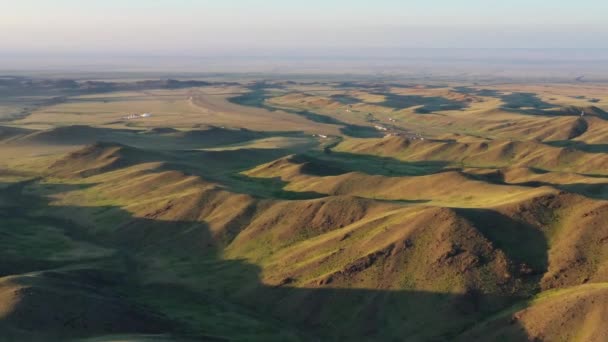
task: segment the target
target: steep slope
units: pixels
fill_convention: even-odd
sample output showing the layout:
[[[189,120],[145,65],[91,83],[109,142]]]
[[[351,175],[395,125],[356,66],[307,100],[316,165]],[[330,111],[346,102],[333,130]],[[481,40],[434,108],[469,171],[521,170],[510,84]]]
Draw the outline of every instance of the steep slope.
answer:
[[[30,134],[12,140],[11,142],[17,144],[37,144],[60,145],[83,145],[92,144],[98,141],[111,140],[115,134],[120,132],[131,133],[136,131],[124,130],[119,130],[95,127],[83,125],[73,125],[69,126],[61,126],[45,130],[35,131]]]
[[[33,132],[30,130],[16,127],[4,126],[0,126],[0,142],[6,142],[28,134]]]
[[[176,132],[169,133],[163,135],[179,140],[183,140],[195,144],[206,147],[218,146],[239,143],[263,137],[264,135],[260,133],[244,129],[236,130],[227,129],[214,126],[212,126],[204,130],[196,130]]]
[[[540,275],[528,271],[524,263],[511,259],[468,220],[454,210],[430,207],[393,210],[288,246],[257,262],[263,269],[263,282],[276,288],[256,288],[240,291],[235,296],[236,300],[256,306],[267,307],[264,303],[280,303],[266,309],[272,313],[304,327],[313,326],[337,338],[357,338],[365,340],[389,339],[407,336],[414,340],[447,339],[457,334],[462,328],[487,315],[497,312],[534,293],[535,283]],[[245,252],[237,239],[228,249],[228,257],[237,258]],[[264,239],[263,235],[250,234],[249,239]],[[261,244],[258,248],[262,249],[270,244]]]
[[[608,155],[601,153],[588,153],[569,148],[554,147],[531,141],[507,141],[503,140],[481,141],[474,143],[462,143],[455,141],[423,140],[412,140],[402,137],[390,137],[382,139],[349,139],[338,145],[335,150],[342,152],[377,155],[390,157],[405,161],[418,161],[441,160],[466,166],[489,167],[524,166],[548,170],[575,171],[581,173],[606,174],[608,167]]]
[[[600,284],[583,285],[559,291],[552,291],[542,294],[523,309],[514,308],[477,326],[460,336],[457,340],[466,341],[482,339],[488,341],[500,341],[521,340],[522,333],[527,336],[526,340],[561,341],[581,341],[598,342],[608,340],[608,328],[604,323],[608,313],[608,286],[604,283]]]
[[[482,230],[455,210],[435,207],[394,209],[314,238],[299,242],[277,254],[271,256],[272,274],[279,270],[288,274],[276,274],[271,278],[291,277],[308,286],[328,286],[332,287],[405,289],[455,293],[467,292],[473,288],[490,293],[496,293],[502,291],[495,286],[516,286],[516,279],[520,276],[517,265],[511,265],[511,260],[482,234]],[[239,239],[228,249],[233,253],[238,253]]]
[[[519,118],[511,116],[501,120],[471,122],[482,132],[486,135],[502,139],[534,140],[539,141],[567,140],[576,138],[584,134],[590,126],[590,120],[595,119],[589,116],[580,117],[580,109],[577,114],[573,115],[544,118],[540,117],[536,118],[529,118],[525,117]],[[503,113],[497,110],[491,110],[483,114],[490,115]]]
[[[70,272],[41,272],[0,278],[0,328],[8,330],[8,336],[14,335],[15,340],[62,340],[68,337],[76,337],[85,335],[127,333],[158,333],[170,330],[173,323],[146,308],[138,306],[116,293],[109,290],[108,284],[115,284],[121,281],[115,274],[108,273],[104,274],[96,270],[74,270]]]
[[[604,282],[608,280],[608,246],[605,242],[608,235],[608,226],[604,223],[608,221],[608,202],[603,200],[594,200],[582,196],[564,192],[556,194],[549,194],[515,203],[500,206],[494,209],[506,216],[534,227],[545,236],[547,252],[546,263],[546,271],[541,280],[540,285],[542,289],[560,288],[569,286],[573,286],[589,282]]]
[[[347,226],[359,221],[367,219],[382,212],[396,208],[396,205],[388,203],[380,203],[369,200],[347,196],[335,196],[328,198],[299,201],[264,201],[256,214],[230,246],[232,250],[239,250],[239,256],[246,256],[258,260],[267,256],[282,248]]]
[[[69,154],[52,163],[48,168],[49,173],[55,176],[62,177],[87,177],[92,175],[114,170],[146,161],[152,159],[152,153],[147,153],[141,150],[115,143],[107,143],[99,142]]]
[[[289,156],[257,167],[243,173],[250,177],[261,178],[278,178],[287,183],[284,189],[291,191],[304,192],[314,192],[331,195],[344,195],[357,196],[376,199],[409,201],[414,202],[426,202],[448,206],[485,206],[532,197],[542,193],[554,191],[547,187],[534,188],[519,186],[508,186],[486,182],[459,171],[448,171],[418,176],[395,176],[371,175],[360,172],[346,172],[311,156]]]
[[[591,116],[596,117],[607,120],[608,118],[608,113],[602,109],[595,106],[587,106],[583,107],[579,106],[572,106],[568,106],[562,107],[556,112],[562,113],[565,115],[571,115],[575,116],[579,115],[584,114],[584,116]]]
[[[531,293],[535,278],[520,272],[519,261],[511,261],[503,251],[495,248],[476,226],[455,210],[442,208],[411,208],[402,204],[339,196],[322,199],[294,201],[260,200],[226,191],[202,179],[177,172],[147,169],[144,163],[84,178],[85,182],[94,186],[56,196],[52,215],[66,216],[86,227],[95,240],[137,252],[145,267],[142,276],[148,284],[165,284],[169,279],[174,286],[182,286],[192,291],[217,291],[218,286],[228,292],[227,298],[248,308],[258,310],[273,317],[281,317],[302,328],[313,326],[321,334],[334,334],[339,326],[345,338],[356,336],[364,330],[372,338],[415,334],[423,338],[454,333],[480,316],[502,309],[518,299],[513,293]],[[230,265],[243,258],[261,267],[260,278],[243,286],[232,280],[237,276]],[[372,324],[364,323],[381,303],[388,300],[409,308],[383,314]],[[106,208],[84,210],[74,205],[93,202],[87,194],[94,194],[96,200],[110,199],[125,210]],[[420,330],[415,327],[434,316],[445,317],[446,324],[435,330]],[[360,292],[338,294],[339,301],[333,302],[323,293],[359,288]],[[385,331],[376,329],[399,319],[408,324]],[[228,244],[221,260],[209,259],[214,250]],[[344,309],[360,313],[347,320],[336,320]],[[175,258],[180,260],[178,268],[167,267]],[[423,311],[410,306],[414,301],[424,306]],[[293,310],[293,305],[304,300],[300,310]],[[394,295],[381,295],[386,290],[396,291]],[[207,258],[202,265],[195,256]],[[430,310],[441,302],[441,309]],[[282,303],[268,307],[268,303]],[[160,305],[161,313],[167,308]]]
[[[332,153],[289,156],[250,169],[237,177],[271,179],[293,192],[319,192],[327,197],[302,200],[285,200],[235,192],[231,186],[178,170],[182,165],[162,163],[164,155],[113,143],[98,143],[61,157],[48,167],[48,178],[25,185],[24,195],[38,194],[40,198],[32,204],[31,215],[69,218],[83,238],[114,248],[131,275],[129,283],[110,277],[110,283],[92,280],[103,292],[91,294],[90,278],[63,271],[36,273],[32,298],[55,304],[67,293],[74,293],[75,304],[66,300],[65,313],[59,311],[57,320],[44,321],[37,312],[37,304],[16,295],[31,275],[14,276],[6,286],[3,324],[18,332],[38,322],[51,334],[65,333],[58,325],[82,307],[98,307],[101,312],[84,316],[83,325],[91,318],[95,333],[149,332],[147,324],[156,320],[156,310],[203,336],[209,331],[233,338],[223,324],[207,317],[238,317],[239,325],[255,317],[309,333],[319,339],[395,340],[407,336],[414,340],[447,340],[478,333],[483,327],[468,329],[487,317],[497,317],[546,289],[566,290],[584,283],[598,284],[608,280],[608,250],[605,243],[608,202],[543,186],[541,172],[528,166],[498,170],[495,182],[489,174],[453,170],[418,176],[393,177],[348,171],[346,163],[326,165],[321,158],[332,159]],[[478,162],[485,160],[510,164],[539,162],[560,167],[569,162],[604,165],[588,158],[590,154],[574,154],[558,148],[536,151],[546,145],[499,141],[463,143],[459,142],[388,139],[359,141],[362,150],[384,149],[402,159],[450,158]],[[503,332],[515,340],[552,332],[551,321],[542,321],[544,310],[578,310],[598,314],[585,302],[564,301],[561,307],[534,310],[534,305],[513,324],[526,328]],[[105,315],[106,310],[133,317],[146,324],[128,330]],[[213,159],[221,165],[226,157],[245,156],[250,152],[212,151],[188,156]],[[158,331],[175,331],[161,316]],[[134,302],[120,297],[118,290],[128,291]],[[78,335],[85,329],[78,326],[64,329]],[[539,181],[521,187],[503,183]],[[566,154],[553,165],[554,152]],[[590,329],[601,336],[602,330]]]

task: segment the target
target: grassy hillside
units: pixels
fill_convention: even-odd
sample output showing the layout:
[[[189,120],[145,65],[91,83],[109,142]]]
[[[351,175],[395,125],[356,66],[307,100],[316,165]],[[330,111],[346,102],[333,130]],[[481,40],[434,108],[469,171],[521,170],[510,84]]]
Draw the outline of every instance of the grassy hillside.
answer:
[[[605,289],[608,282],[608,171],[605,87],[594,84],[586,87],[593,104],[573,85],[428,85],[375,82],[292,82],[278,81],[221,84],[188,82],[101,83],[65,82],[55,90],[63,99],[40,104],[29,113],[5,122],[0,128],[0,330],[7,341],[326,341],[561,340],[604,341],[607,333],[603,326]],[[122,120],[119,112],[152,111],[150,119]]]

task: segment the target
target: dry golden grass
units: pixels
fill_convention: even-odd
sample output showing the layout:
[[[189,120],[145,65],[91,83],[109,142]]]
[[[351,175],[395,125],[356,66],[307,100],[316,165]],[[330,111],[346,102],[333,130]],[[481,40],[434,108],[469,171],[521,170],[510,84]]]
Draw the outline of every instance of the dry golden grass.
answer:
[[[583,341],[596,342],[605,341],[608,337],[608,331],[604,321],[607,314],[606,310],[608,303],[608,283],[582,285],[565,290],[553,291],[542,295],[530,303],[529,307],[484,323],[474,328],[469,332],[465,333],[459,340],[465,341],[473,339],[502,340],[517,340],[520,335],[520,329],[524,330],[529,339],[540,339],[550,341]]]
[[[101,307],[99,320],[86,321],[101,336],[112,332],[93,322],[104,322],[121,328],[126,316],[156,323],[139,306],[132,317],[123,311],[133,300],[178,322],[180,328],[195,336],[247,340],[262,330],[270,340],[340,337],[344,339],[397,340],[407,336],[421,340],[455,339],[559,339],[601,341],[607,336],[603,324],[608,270],[608,156],[608,123],[601,115],[576,116],[578,108],[605,107],[608,92],[603,85],[551,85],[509,84],[468,87],[498,91],[502,94],[449,87],[340,87],[336,84],[284,84],[264,90],[270,98],[252,108],[232,103],[229,98],[257,89],[255,85],[77,95],[62,103],[42,106],[0,133],[0,233],[15,244],[29,239],[59,243],[33,248],[31,258],[14,264],[33,268],[7,272],[19,275],[0,278],[0,328],[20,329],[15,312],[28,324],[38,319],[65,333],[60,323],[83,303]],[[394,126],[403,134],[384,138],[352,138],[340,129],[349,124]],[[548,112],[532,108],[508,108],[503,94],[533,92]],[[47,320],[46,307],[30,301],[27,290],[43,303],[60,303],[65,293],[78,294],[57,312],[58,321]],[[421,111],[424,99],[438,103],[467,103],[462,109]],[[101,288],[124,291],[125,297],[91,293],[89,283],[93,278]],[[132,112],[152,112],[152,118],[124,121],[120,117]],[[411,101],[418,104],[401,109],[391,107],[391,102]],[[40,221],[54,223],[52,228],[39,229]],[[290,331],[277,330],[277,318]],[[29,279],[30,270],[47,270]],[[307,111],[325,116],[307,116],[297,111]],[[337,137],[312,137],[313,132]],[[562,111],[551,117],[552,106]],[[0,257],[14,256],[4,249]],[[14,130],[24,126],[38,131]]]
[[[334,128],[316,124],[296,115],[283,112],[272,112],[268,110],[241,106],[228,102],[227,98],[239,95],[238,91],[229,88],[214,94],[209,89],[195,90],[177,90],[113,93],[105,96],[99,95],[70,98],[68,102],[41,108],[25,118],[14,123],[21,126],[39,129],[53,127],[59,125],[89,125],[122,128],[126,127],[135,128],[169,127],[176,128],[190,128],[200,125],[212,125],[238,128],[245,127],[249,129],[264,131],[270,130],[303,131],[314,133],[334,134],[338,131]],[[133,113],[152,113],[152,117],[139,119],[127,120],[122,118]]]

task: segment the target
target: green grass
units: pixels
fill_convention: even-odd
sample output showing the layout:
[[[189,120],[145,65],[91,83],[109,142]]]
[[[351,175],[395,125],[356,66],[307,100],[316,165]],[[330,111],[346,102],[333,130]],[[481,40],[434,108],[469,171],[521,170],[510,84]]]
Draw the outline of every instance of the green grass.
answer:
[[[412,95],[401,95],[389,93],[385,94],[378,94],[384,96],[385,100],[377,104],[379,105],[399,110],[412,107],[416,107],[415,112],[419,114],[426,114],[439,111],[456,110],[463,109],[467,107],[466,103],[447,99],[442,97],[431,97]]]
[[[243,307],[204,293],[192,293],[180,287],[173,288],[169,286],[153,285],[137,290],[137,300],[153,307],[176,321],[184,322],[188,331],[200,338],[211,339],[215,338],[233,341],[301,341],[305,340],[299,332],[272,318],[266,317]],[[169,291],[174,295],[168,296],[164,295]]]
[[[552,239],[560,236],[565,220],[547,211],[536,216],[547,229],[520,223],[528,214],[519,210],[544,191],[533,192],[543,184],[527,184],[523,188],[471,175],[471,179],[490,193],[471,194],[468,188],[441,192],[451,184],[429,181],[440,198],[420,199],[408,189],[399,189],[400,200],[382,200],[377,192],[361,183],[365,198],[334,197],[315,192],[295,191],[313,183],[352,172],[362,173],[361,181],[403,176],[413,178],[472,167],[500,168],[515,165],[524,157],[511,151],[492,160],[468,158],[456,149],[436,150],[422,160],[413,158],[404,146],[395,145],[394,155],[352,153],[347,146],[354,140],[382,145],[383,139],[365,140],[380,135],[365,118],[383,121],[394,110],[417,107],[394,114],[404,126],[426,129],[437,134],[460,132],[463,136],[451,136],[456,147],[477,143],[475,135],[509,137],[509,133],[485,133],[486,118],[467,110],[482,108],[432,94],[433,88],[415,90],[417,94],[390,94],[382,86],[351,83],[358,96],[329,95],[342,104],[366,107],[348,118],[342,107],[277,106],[271,99],[294,92],[305,93],[310,85],[274,84],[270,81],[248,86],[230,85],[229,91],[249,91],[228,99],[233,103],[272,111],[274,120],[287,111],[286,119],[334,130],[330,138],[324,139],[280,126],[261,131],[218,128],[198,129],[226,113],[210,104],[207,112],[186,102],[188,91],[147,94],[108,93],[101,96],[78,96],[57,107],[48,103],[37,115],[15,125],[64,125],[77,117],[95,128],[71,127],[43,132],[41,140],[28,140],[41,156],[11,155],[13,170],[0,163],[0,276],[52,270],[67,278],[76,269],[85,275],[71,279],[78,285],[88,286],[87,277],[95,280],[96,291],[117,291],[125,299],[143,306],[177,324],[167,335],[120,334],[115,336],[92,336],[89,340],[118,339],[151,340],[174,339],[252,341],[367,340],[449,340],[479,321],[530,304],[521,299],[537,292],[540,275],[547,270]],[[48,150],[41,143],[64,144],[67,150],[98,139],[134,146],[122,152],[126,162],[110,172],[83,178],[49,174],[48,165],[61,156],[59,150]],[[95,113],[102,109],[143,108],[153,103],[174,121],[178,130],[147,130],[142,126],[128,131],[107,120],[114,114]],[[509,113],[498,107],[495,114],[514,121],[528,110],[545,111],[548,105],[536,94],[519,92],[509,95],[494,89],[453,88],[474,96],[502,98]],[[587,161],[598,161],[604,151],[598,139],[594,142],[557,141],[537,146],[556,152],[565,147],[595,153],[592,159],[577,160],[564,155],[559,166],[542,174],[549,179],[560,169],[583,170]],[[289,155],[301,174],[297,188],[279,177],[247,177],[248,171]],[[559,188],[582,195],[591,207],[606,197],[605,189],[595,184],[566,184]],[[343,272],[354,262],[361,261],[390,244],[408,247],[349,274]],[[471,269],[460,270],[456,259],[441,259],[436,253],[456,246],[479,260]],[[499,283],[500,271],[524,262],[539,271],[539,275],[524,279],[512,271],[513,282]],[[308,214],[316,226],[291,219],[322,201],[335,200],[339,204]],[[600,248],[589,248],[591,254],[580,269],[598,268],[603,262]],[[344,277],[328,285],[319,285],[318,280],[333,274]],[[110,269],[122,274],[111,281],[101,276]],[[385,101],[368,103],[365,96],[384,95]],[[361,217],[349,214],[350,205],[366,212]],[[479,307],[471,311],[460,306],[476,300]],[[173,178],[149,182],[153,177],[170,173]],[[319,84],[334,93],[341,85]],[[415,221],[428,214],[432,223]],[[288,277],[295,278],[282,286],[274,286]],[[442,115],[415,115],[443,111]],[[144,161],[161,164],[143,167]],[[497,263],[504,254],[506,266]],[[343,139],[345,135],[364,139]],[[552,293],[540,293],[536,300]]]

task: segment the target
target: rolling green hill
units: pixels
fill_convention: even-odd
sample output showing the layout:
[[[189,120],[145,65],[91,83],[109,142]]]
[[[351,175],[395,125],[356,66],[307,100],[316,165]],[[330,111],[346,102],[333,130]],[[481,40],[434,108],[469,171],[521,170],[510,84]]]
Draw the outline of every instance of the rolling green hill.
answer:
[[[605,123],[604,86],[588,86],[598,100],[593,108],[570,96],[576,89],[560,85],[468,86],[328,82],[316,83],[271,81],[251,83],[165,83],[93,84],[85,95],[73,91],[88,83],[76,82],[61,103],[49,103],[0,127],[0,340],[12,341],[460,341],[605,340],[605,292],[608,281],[608,127]],[[134,122],[110,120],[115,114],[101,108],[143,107],[156,105],[160,115]],[[372,134],[362,136],[343,131],[353,127]]]

